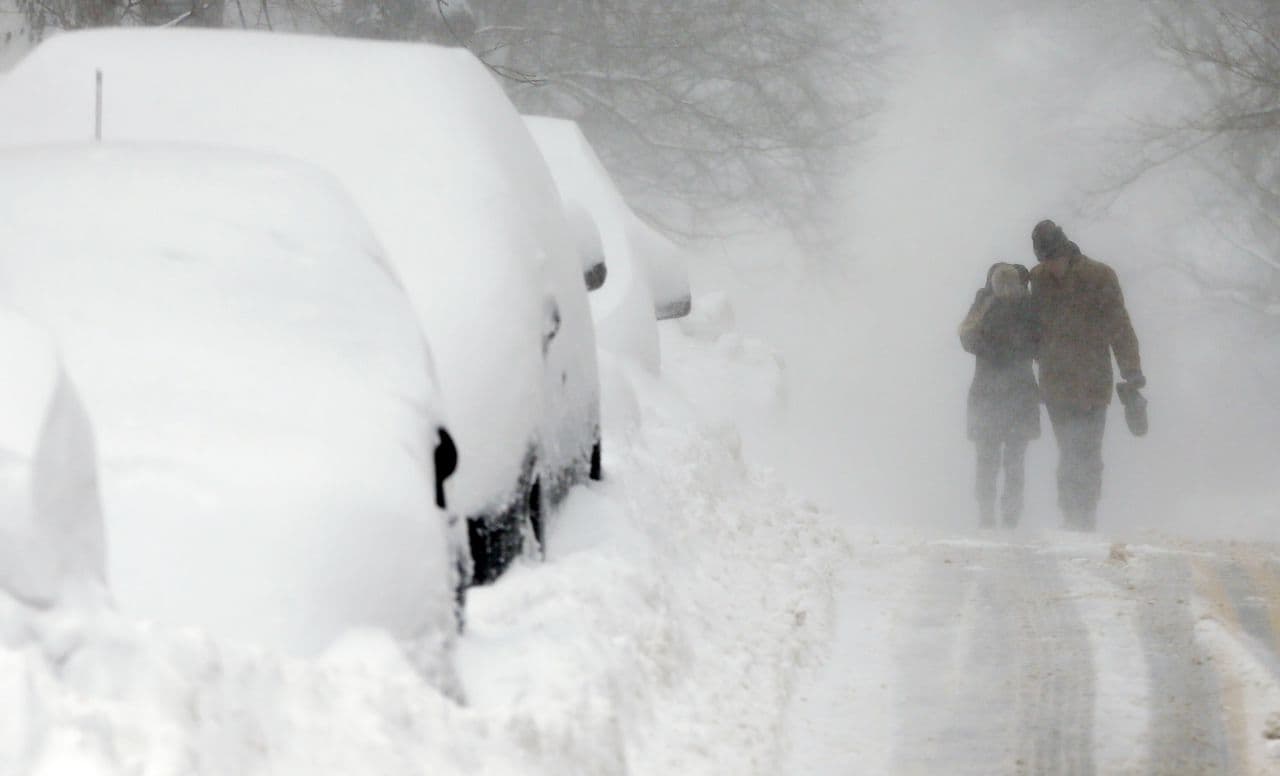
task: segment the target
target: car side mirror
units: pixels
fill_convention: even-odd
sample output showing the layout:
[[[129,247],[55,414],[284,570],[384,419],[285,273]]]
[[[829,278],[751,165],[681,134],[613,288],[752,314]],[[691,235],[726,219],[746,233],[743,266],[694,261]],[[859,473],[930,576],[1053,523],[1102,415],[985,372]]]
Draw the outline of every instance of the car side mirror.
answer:
[[[444,510],[447,506],[444,485],[447,479],[456,471],[458,462],[458,455],[456,446],[449,432],[441,426],[438,430],[438,439],[433,454],[435,473],[435,497],[437,506]]]
[[[593,216],[584,208],[575,202],[565,202],[564,211],[576,251],[581,263],[585,285],[588,291],[593,291],[603,286],[607,276],[607,265],[601,236]]]
[[[607,277],[607,265],[602,261],[585,270],[584,273],[584,281],[588,291],[593,291],[598,289],[603,286]]]

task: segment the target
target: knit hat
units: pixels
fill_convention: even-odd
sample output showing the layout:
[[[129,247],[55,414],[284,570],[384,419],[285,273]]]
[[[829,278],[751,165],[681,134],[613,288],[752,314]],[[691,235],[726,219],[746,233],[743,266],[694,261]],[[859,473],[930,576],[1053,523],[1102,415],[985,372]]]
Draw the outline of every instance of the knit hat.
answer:
[[[1021,264],[1010,264],[1003,262],[996,262],[989,267],[986,278],[986,288],[988,291],[992,290],[992,280],[994,275],[1000,268],[1008,266],[1014,268],[1018,275],[1020,281],[1024,286],[1028,283],[1030,276],[1028,268]]]
[[[1074,246],[1059,226],[1051,220],[1045,219],[1035,225],[1032,234],[1032,240],[1034,253],[1039,261],[1045,261],[1069,250]],[[1074,251],[1078,253],[1078,248]]]
[[[1025,269],[1016,264],[1000,263],[993,266],[989,273],[988,284],[988,290],[999,298],[1015,298],[1023,296],[1027,293],[1026,286]]]

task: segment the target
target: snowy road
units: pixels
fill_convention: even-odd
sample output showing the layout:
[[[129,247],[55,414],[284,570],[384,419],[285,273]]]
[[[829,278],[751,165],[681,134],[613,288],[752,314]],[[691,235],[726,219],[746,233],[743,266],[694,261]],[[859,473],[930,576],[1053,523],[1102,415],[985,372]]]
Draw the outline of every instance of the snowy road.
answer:
[[[1034,540],[970,540],[869,543],[846,574],[836,641],[828,665],[802,685],[793,708],[793,753],[787,772],[827,774],[1247,774],[1280,772],[1279,714],[1280,710],[1280,559],[1272,546],[1180,543],[1127,545],[1060,535]]]

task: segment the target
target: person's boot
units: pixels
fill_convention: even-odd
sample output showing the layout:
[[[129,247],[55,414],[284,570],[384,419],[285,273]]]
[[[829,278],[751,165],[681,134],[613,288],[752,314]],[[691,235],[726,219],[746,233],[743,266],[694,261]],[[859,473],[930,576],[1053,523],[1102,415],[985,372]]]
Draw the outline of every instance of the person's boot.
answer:
[[[1001,502],[1002,522],[1003,526],[1007,529],[1012,529],[1017,527],[1023,510],[1022,500],[1020,494],[1012,496],[1007,492],[1002,498]]]
[[[1071,531],[1090,532],[1095,530],[1096,526],[1096,511],[1093,509],[1075,509],[1064,512],[1064,528]]]
[[[1091,532],[1096,530],[1096,507],[1083,509],[1080,516],[1081,530]]]
[[[1020,520],[1021,512],[1021,507],[1017,508],[1005,507],[1002,516],[1004,529],[1012,529],[1016,528]]]
[[[986,502],[979,503],[979,523],[981,528],[993,528],[995,525],[995,507],[994,503]]]

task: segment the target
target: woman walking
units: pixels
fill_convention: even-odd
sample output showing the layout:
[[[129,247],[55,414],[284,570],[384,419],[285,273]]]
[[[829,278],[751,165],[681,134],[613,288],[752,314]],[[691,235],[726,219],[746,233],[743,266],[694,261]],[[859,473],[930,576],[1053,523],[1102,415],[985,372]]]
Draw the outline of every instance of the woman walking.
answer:
[[[1004,526],[1011,528],[1018,524],[1023,508],[1025,450],[1030,440],[1040,437],[1040,395],[1032,367],[1040,339],[1040,323],[1028,291],[1029,271],[1020,264],[996,263],[988,270],[986,286],[978,291],[974,302],[959,331],[962,347],[976,357],[975,371],[968,397],[967,434],[976,446],[976,492],[981,526],[994,527],[998,474],[1003,468],[1004,488],[1000,503]]]

